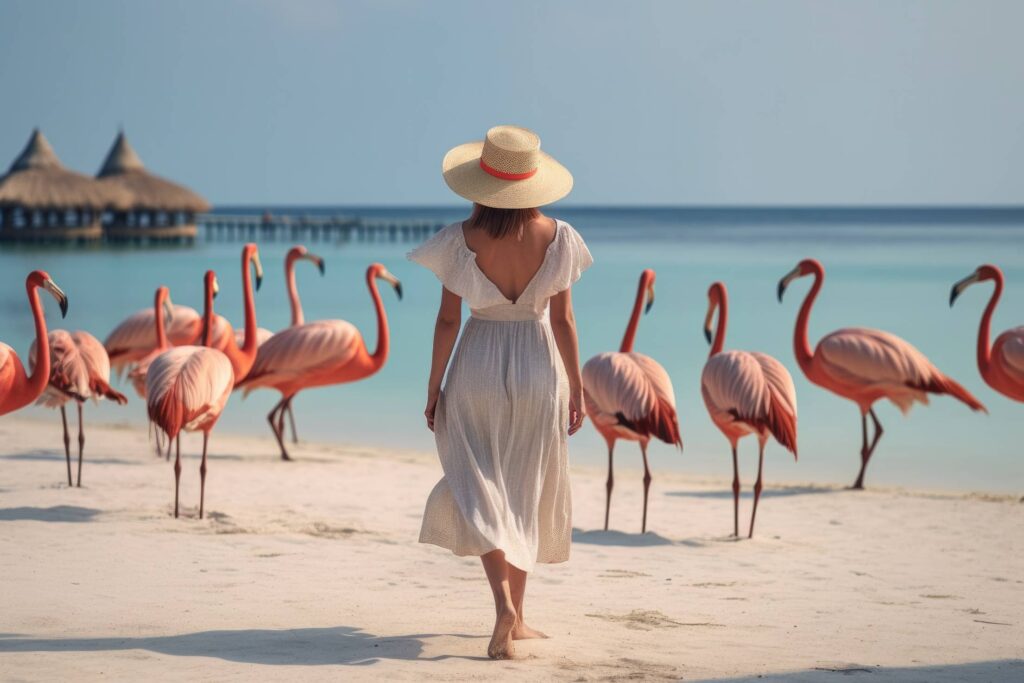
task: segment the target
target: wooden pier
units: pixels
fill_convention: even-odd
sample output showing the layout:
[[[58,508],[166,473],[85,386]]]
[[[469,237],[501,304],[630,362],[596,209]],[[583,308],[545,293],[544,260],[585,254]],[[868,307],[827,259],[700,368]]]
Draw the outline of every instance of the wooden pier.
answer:
[[[348,216],[307,216],[279,215],[205,214],[197,217],[197,223],[206,241],[268,241],[285,240],[289,241],[378,242],[416,242],[424,240],[444,226],[440,223],[424,220],[389,221]]]

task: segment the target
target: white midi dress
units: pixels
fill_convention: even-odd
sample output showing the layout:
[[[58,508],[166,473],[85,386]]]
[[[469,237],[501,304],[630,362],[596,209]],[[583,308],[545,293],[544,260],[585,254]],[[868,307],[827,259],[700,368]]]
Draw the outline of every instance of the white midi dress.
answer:
[[[466,243],[461,222],[449,225],[410,253],[408,258],[432,270],[447,289],[462,298],[472,310],[453,355],[435,413],[434,431],[438,453],[444,475],[428,497],[419,540],[448,549],[460,556],[478,556],[500,548],[509,563],[524,571],[532,571],[535,564],[567,561],[571,542],[571,498],[568,474],[567,432],[568,422],[568,381],[548,320],[548,299],[572,286],[593,260],[580,235],[567,223],[556,220],[556,233],[542,264],[517,300],[511,301],[482,273]]]

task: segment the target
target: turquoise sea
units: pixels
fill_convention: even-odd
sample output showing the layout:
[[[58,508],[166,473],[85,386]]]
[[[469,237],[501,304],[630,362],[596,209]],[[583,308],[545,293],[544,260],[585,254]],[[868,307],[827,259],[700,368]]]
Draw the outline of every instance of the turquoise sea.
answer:
[[[985,261],[1001,266],[1008,284],[994,321],[994,332],[1024,323],[1024,210],[962,210],[558,209],[549,212],[571,222],[587,240],[596,261],[574,290],[582,357],[618,347],[643,267],[657,270],[656,305],[641,322],[636,349],[661,361],[673,379],[685,446],[682,453],[660,443],[652,447],[652,469],[721,477],[732,476],[727,443],[711,424],[700,397],[700,374],[708,349],[702,334],[708,284],[720,278],[729,286],[731,312],[727,347],[768,352],[783,361],[795,377],[799,404],[799,463],[773,443],[765,461],[768,481],[851,483],[859,466],[860,425],[857,407],[806,382],[792,355],[793,325],[810,280],[794,282],[781,305],[775,299],[776,282],[803,257],[814,256],[827,266],[826,282],[811,319],[811,342],[840,326],[874,326],[904,337],[987,404],[989,415],[976,414],[950,398],[938,397],[904,417],[888,402],[876,410],[886,430],[868,473],[867,483],[924,488],[1020,493],[1024,487],[1024,406],[995,393],[980,378],[974,361],[977,326],[992,285],[971,287],[951,311],[948,302],[950,286]],[[298,281],[307,319],[347,318],[363,331],[371,348],[375,342],[374,316],[362,275],[370,261],[382,261],[405,285],[404,301],[382,290],[392,332],[392,356],[380,374],[358,384],[307,391],[294,402],[301,436],[311,439],[432,450],[434,441],[421,420],[434,316],[441,288],[431,273],[404,260],[408,242],[307,242],[307,246],[327,260],[323,278],[308,263],[299,264]],[[169,284],[174,302],[201,308],[202,272],[211,267],[219,273],[218,312],[242,326],[238,242],[207,242],[201,238],[193,247],[0,247],[0,338],[25,355],[34,332],[22,287],[27,271],[45,268],[70,296],[69,318],[61,322],[55,305],[45,300],[50,326],[88,330],[101,339],[127,314],[150,304],[155,286]],[[267,277],[256,299],[259,325],[277,330],[289,322],[282,263],[290,240],[259,243]],[[264,417],[276,400],[274,392],[257,392],[244,399],[233,395],[218,430],[266,435],[266,457],[277,457]],[[277,213],[357,215],[381,220],[411,218],[447,222],[465,217],[465,209],[310,208],[279,209]],[[145,406],[133,396],[128,406],[87,406],[87,419],[145,425]],[[601,466],[607,461],[603,444],[589,425],[570,441],[573,461]],[[754,480],[757,444],[748,440],[740,447],[744,480]],[[639,466],[639,449],[624,442],[616,453],[619,466]],[[61,447],[58,415],[35,407],[27,412],[53,420],[53,448]]]

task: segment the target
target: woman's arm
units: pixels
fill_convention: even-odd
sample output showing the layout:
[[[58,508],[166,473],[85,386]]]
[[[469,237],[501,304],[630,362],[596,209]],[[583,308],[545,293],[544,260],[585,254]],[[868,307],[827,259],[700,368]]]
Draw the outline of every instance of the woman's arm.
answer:
[[[550,298],[550,319],[553,335],[566,371],[570,388],[569,425],[568,434],[573,435],[582,425],[585,414],[582,391],[582,382],[579,361],[578,341],[570,288]]]
[[[429,429],[434,430],[434,414],[441,386],[450,357],[461,326],[461,298],[442,286],[442,297],[436,321],[433,341],[432,362],[427,394],[427,404],[424,412]]]

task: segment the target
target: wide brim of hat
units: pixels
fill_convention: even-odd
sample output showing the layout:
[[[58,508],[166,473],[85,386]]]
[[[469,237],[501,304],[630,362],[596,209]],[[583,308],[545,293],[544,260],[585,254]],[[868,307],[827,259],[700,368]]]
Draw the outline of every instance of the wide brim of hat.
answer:
[[[552,203],[568,195],[574,185],[571,173],[550,155],[540,151],[537,171],[532,177],[521,180],[505,180],[492,176],[481,168],[480,159],[484,141],[475,141],[452,148],[445,156],[442,165],[443,176],[449,187],[457,194],[469,200],[488,207],[504,209],[534,208]]]

